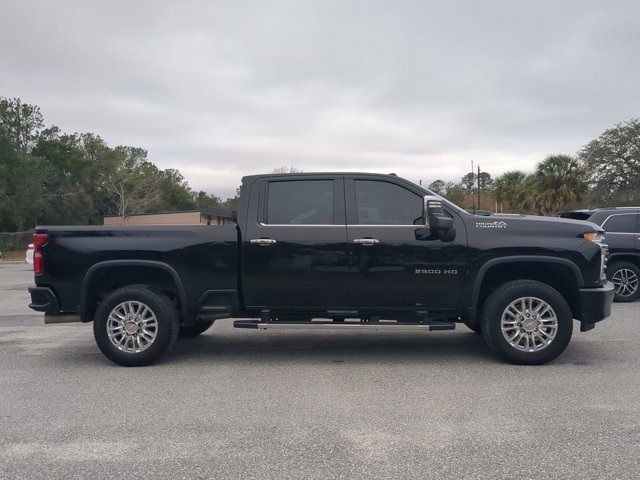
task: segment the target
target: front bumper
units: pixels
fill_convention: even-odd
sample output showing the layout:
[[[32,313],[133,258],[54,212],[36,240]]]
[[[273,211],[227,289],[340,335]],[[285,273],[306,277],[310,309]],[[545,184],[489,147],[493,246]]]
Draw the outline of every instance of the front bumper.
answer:
[[[584,288],[579,291],[581,331],[586,331],[592,329],[594,324],[610,316],[614,295],[614,286],[611,282],[607,282],[603,287],[597,288]]]
[[[47,313],[60,313],[60,307],[58,299],[52,289],[48,287],[31,286],[28,290],[31,296],[31,302],[28,306],[34,310]]]

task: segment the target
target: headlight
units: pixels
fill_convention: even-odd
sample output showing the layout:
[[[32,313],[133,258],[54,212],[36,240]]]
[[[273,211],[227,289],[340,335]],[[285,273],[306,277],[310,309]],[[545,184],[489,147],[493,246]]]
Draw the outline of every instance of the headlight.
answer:
[[[608,249],[607,245],[601,245],[601,254],[600,273],[600,277],[603,282],[607,281],[606,280],[606,277],[605,272],[607,264],[608,258]]]
[[[603,232],[588,232],[583,234],[583,238],[586,240],[591,241],[597,243],[603,243],[605,236]]]

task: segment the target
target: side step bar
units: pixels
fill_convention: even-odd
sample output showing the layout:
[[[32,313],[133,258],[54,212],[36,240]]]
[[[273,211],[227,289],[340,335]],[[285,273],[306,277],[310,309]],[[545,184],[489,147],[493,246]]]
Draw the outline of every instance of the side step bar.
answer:
[[[271,329],[318,329],[322,330],[335,329],[361,329],[363,328],[371,330],[409,330],[413,331],[420,330],[428,331],[445,330],[455,330],[455,322],[432,322],[421,324],[416,323],[386,322],[377,323],[335,322],[266,322],[259,320],[236,320],[233,324],[234,328],[243,328],[264,330]]]

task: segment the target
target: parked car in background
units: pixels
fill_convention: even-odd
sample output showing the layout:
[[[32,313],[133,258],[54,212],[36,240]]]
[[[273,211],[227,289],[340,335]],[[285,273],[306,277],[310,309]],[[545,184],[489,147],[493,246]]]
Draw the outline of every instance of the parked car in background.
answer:
[[[32,243],[28,245],[25,256],[25,260],[27,264],[33,264],[34,248],[34,244]]]
[[[558,215],[560,218],[564,218],[580,220],[588,220],[591,215],[596,211],[594,210],[583,209],[581,210],[575,210],[562,212]]]
[[[587,220],[601,226],[606,231],[606,242],[609,247],[609,254],[606,272],[607,277],[615,285],[615,301],[622,302],[634,301],[640,297],[640,207],[615,207],[594,210]]]

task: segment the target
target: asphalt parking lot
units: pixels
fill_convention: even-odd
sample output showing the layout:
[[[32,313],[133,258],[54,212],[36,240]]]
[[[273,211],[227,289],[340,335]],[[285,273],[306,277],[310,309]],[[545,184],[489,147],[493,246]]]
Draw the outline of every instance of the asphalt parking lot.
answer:
[[[576,333],[566,352],[552,364],[540,367],[519,367],[499,363],[490,355],[480,337],[460,326],[454,333],[262,331],[233,330],[230,321],[221,321],[199,338],[181,340],[161,364],[131,370],[111,364],[95,347],[90,325],[73,324],[42,326],[42,317],[28,310],[26,287],[33,277],[25,265],[0,264],[0,479],[76,478],[265,478],[290,479],[313,478],[456,478],[639,478],[640,470],[640,304],[615,304],[613,316],[589,333]]]

